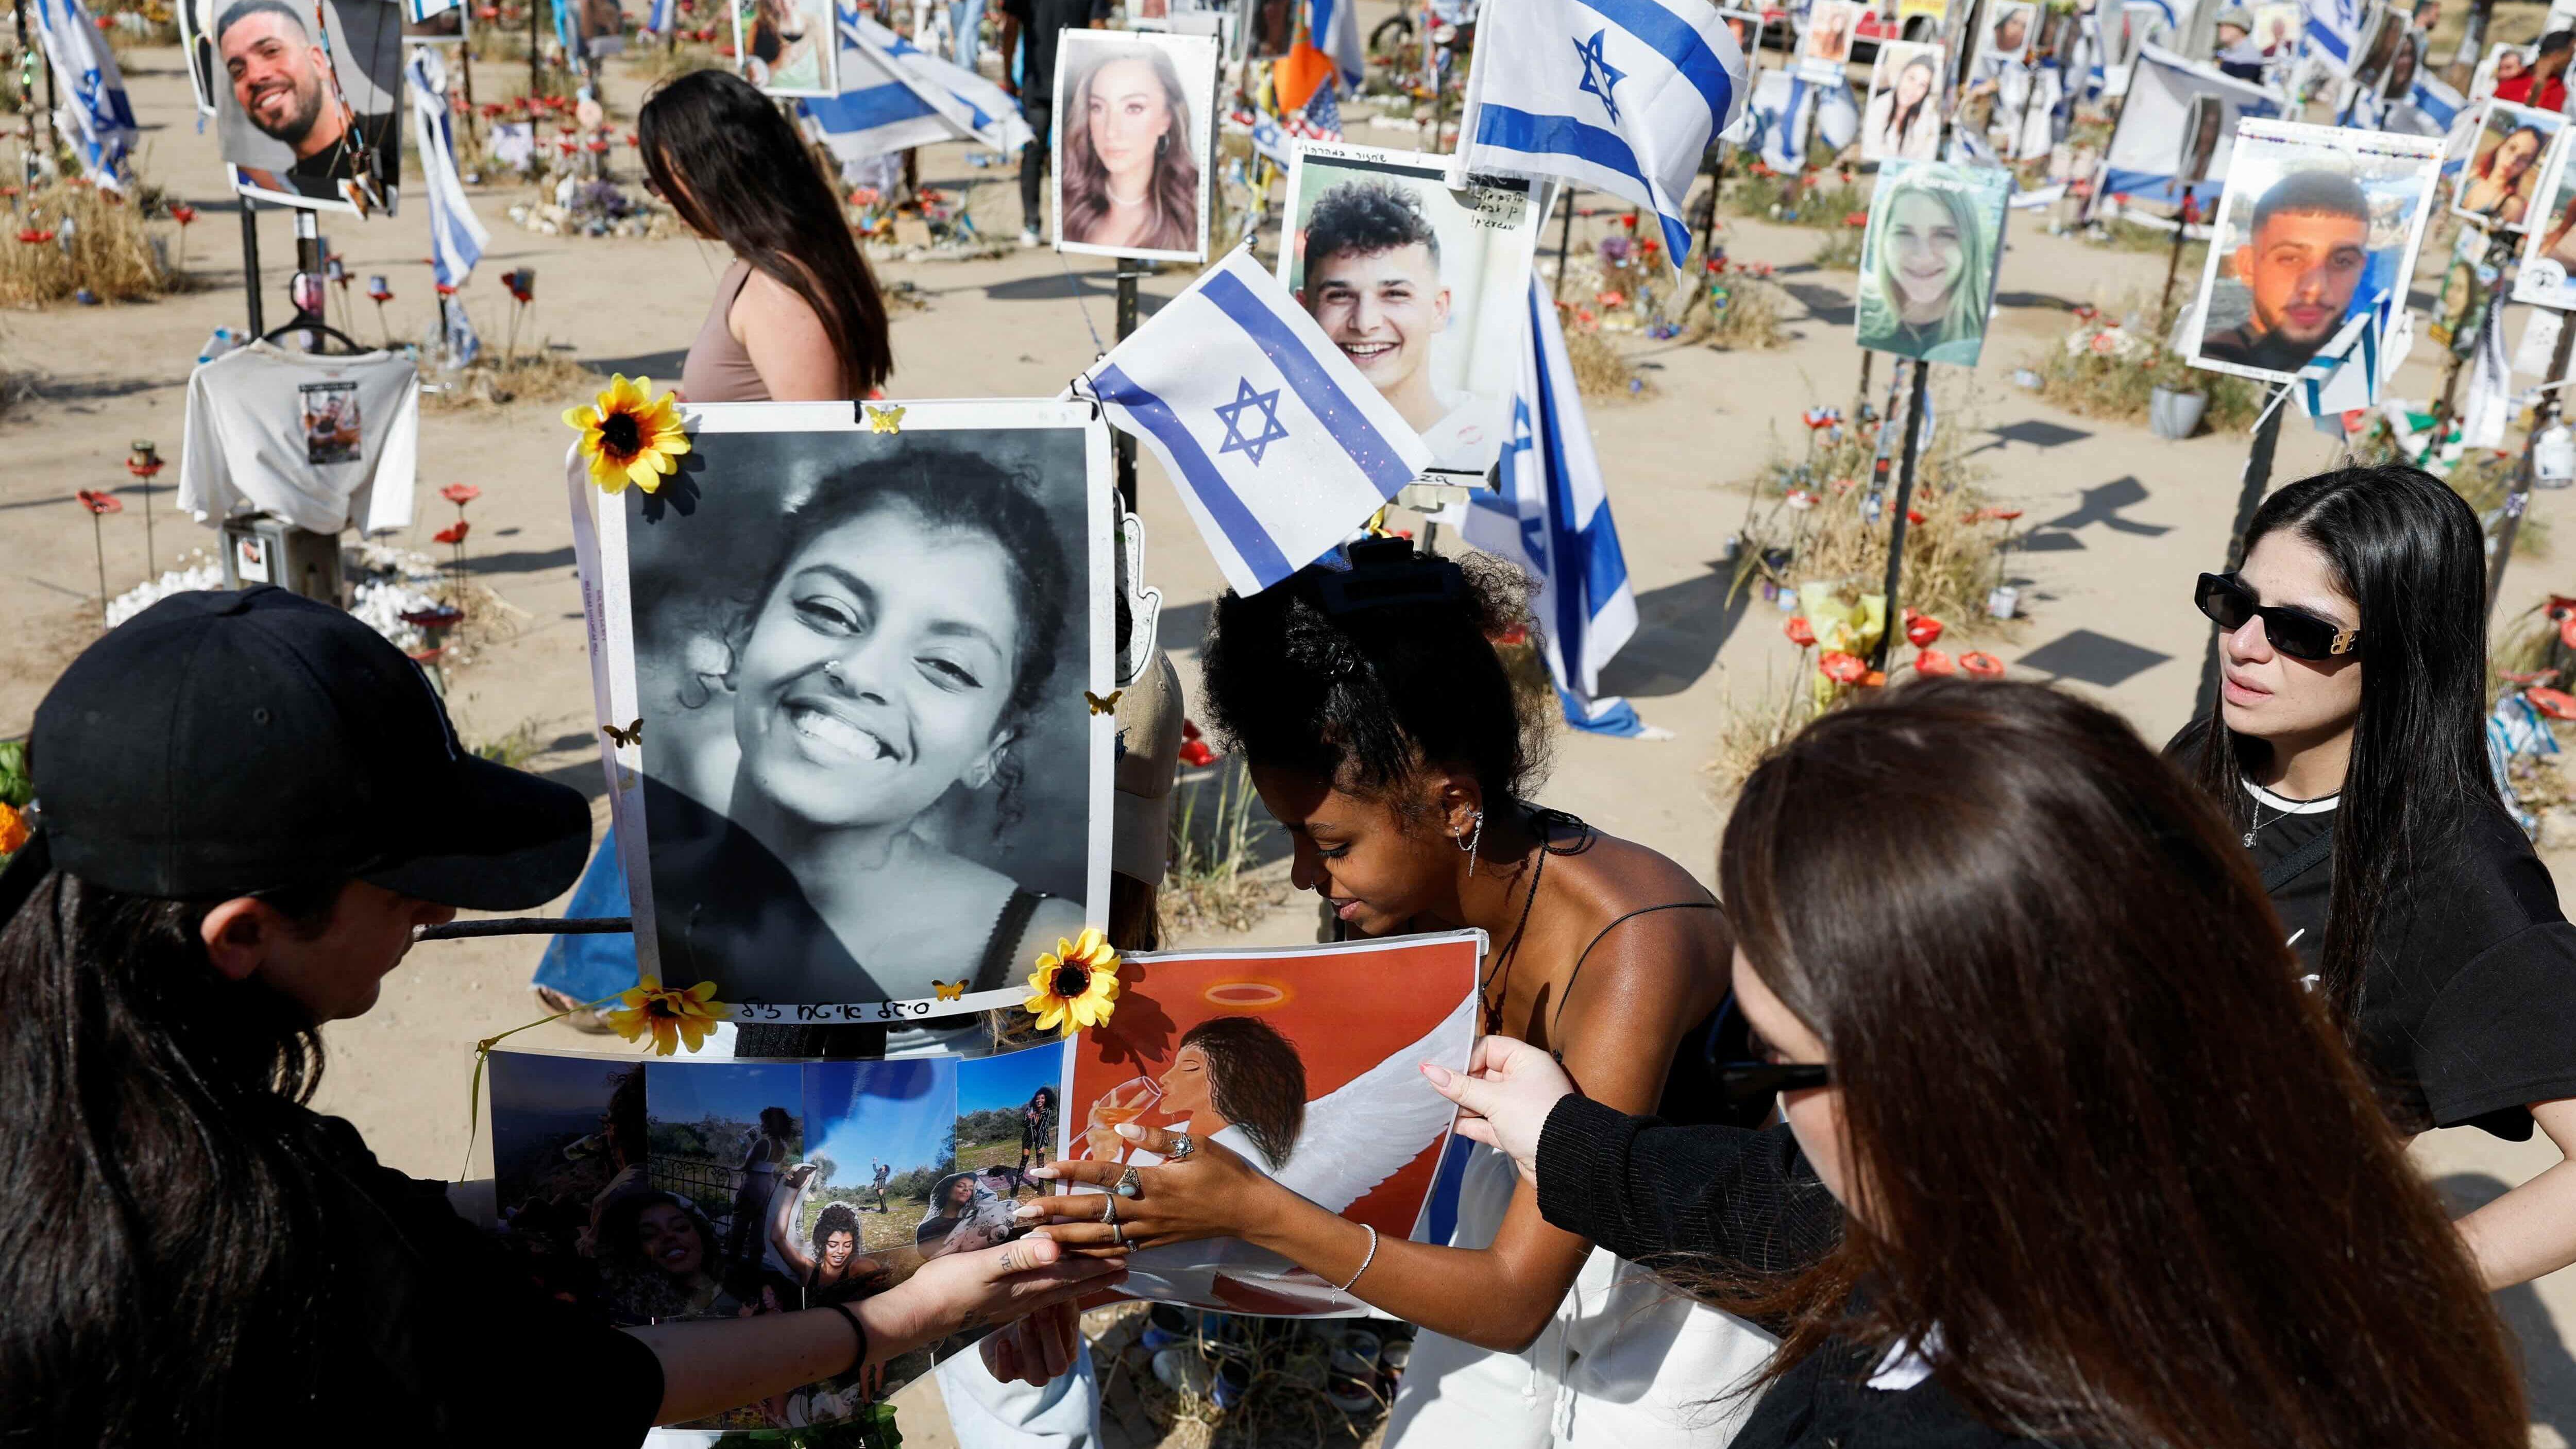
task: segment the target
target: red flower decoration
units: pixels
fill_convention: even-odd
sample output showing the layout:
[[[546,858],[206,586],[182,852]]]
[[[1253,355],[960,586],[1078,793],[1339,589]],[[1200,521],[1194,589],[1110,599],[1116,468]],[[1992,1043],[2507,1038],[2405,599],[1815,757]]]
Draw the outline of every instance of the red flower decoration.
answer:
[[[1803,615],[1793,615],[1784,623],[1784,632],[1791,642],[1803,649],[1811,647],[1817,642],[1811,623]]]
[[[2525,698],[2544,714],[2563,721],[2576,721],[2576,697],[2559,689],[2536,687],[2525,691]]]
[[[77,491],[77,498],[84,507],[94,515],[102,515],[121,512],[124,506],[121,500],[111,493],[83,489]]]
[[[1919,613],[1909,608],[1903,611],[1904,632],[1909,642],[1919,648],[1926,647],[1936,642],[1944,633],[1945,624],[1937,618]]]
[[[2572,649],[2576,649],[2576,612],[2560,618],[2559,636],[2563,644]]]
[[[1992,520],[2009,522],[2022,516],[2022,509],[2007,509],[1989,506],[1975,511],[1971,516],[1971,521],[1979,521]]]
[[[191,224],[198,214],[192,205],[177,203],[169,206],[169,214],[173,220],[183,227]]]
[[[435,541],[442,544],[453,545],[460,544],[465,538],[470,530],[469,523],[461,519],[448,528],[441,530],[433,535]]]
[[[1922,525],[1925,521],[1925,515],[1919,510],[1908,508],[1906,512],[1906,517],[1910,525]]]
[[[2552,594],[2545,607],[2546,615],[2552,619],[2563,619],[2576,613],[2576,597],[2562,596]]]
[[[1866,211],[1856,211],[1847,214],[1844,220],[1844,224],[1849,227],[1865,227],[1868,217]]]
[[[18,240],[22,243],[33,245],[41,244],[53,241],[56,236],[55,230],[30,228],[21,230],[18,234]]]
[[[2546,685],[2554,681],[2559,671],[2555,669],[2543,669],[2538,671],[2526,672],[2500,671],[2500,678],[2517,686]]]
[[[1947,676],[1955,674],[1958,665],[1946,652],[1937,649],[1925,648],[1920,650],[1913,663],[1914,672],[1922,676]]]
[[[1597,294],[1596,300],[1598,304],[1606,308],[1615,308],[1625,304],[1625,299],[1622,293],[1616,290],[1605,290]]]
[[[2005,664],[1993,655],[1980,651],[1972,651],[1961,655],[1957,663],[1970,674],[1986,678],[2000,678],[2005,672]]]
[[[1856,656],[1840,651],[1829,651],[1821,657],[1818,664],[1819,672],[1832,681],[1842,684],[1859,683],[1869,671],[1865,663]]]
[[[478,486],[459,482],[448,485],[440,489],[440,496],[461,508],[480,496],[481,490]]]

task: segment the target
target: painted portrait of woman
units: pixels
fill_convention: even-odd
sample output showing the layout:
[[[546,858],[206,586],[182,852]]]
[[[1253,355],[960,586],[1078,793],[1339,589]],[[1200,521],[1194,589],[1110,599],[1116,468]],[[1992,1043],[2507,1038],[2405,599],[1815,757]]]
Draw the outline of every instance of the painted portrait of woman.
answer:
[[[1174,47],[1125,37],[1098,44],[1078,31],[1063,38],[1058,130],[1059,241],[1067,245],[1127,255],[1178,254],[1194,257],[1204,252],[1202,155],[1208,120],[1191,99],[1208,88],[1185,84]]]

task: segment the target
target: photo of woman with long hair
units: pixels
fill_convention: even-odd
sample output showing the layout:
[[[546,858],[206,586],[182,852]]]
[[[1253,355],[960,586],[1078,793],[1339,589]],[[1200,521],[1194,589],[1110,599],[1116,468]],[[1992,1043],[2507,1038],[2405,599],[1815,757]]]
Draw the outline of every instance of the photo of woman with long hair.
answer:
[[[1856,331],[1862,347],[1932,362],[1974,364],[1981,352],[1999,256],[2004,194],[1993,170],[1926,162],[1888,165],[1874,197],[1862,256]]]
[[[1864,160],[1937,160],[1940,119],[1939,89],[1943,55],[1939,47],[1888,42],[1881,44],[1871,94],[1861,132],[1861,155]]]
[[[2473,156],[2462,170],[2454,203],[2455,210],[2466,218],[2509,231],[2522,230],[2538,189],[2542,166],[2552,138],[2563,121],[2499,102],[2491,103]]]
[[[1213,42],[1193,38],[1069,31],[1059,41],[1058,117],[1056,123],[1059,247],[1123,255],[1199,258],[1205,252],[1205,145],[1215,55]]]
[[[2562,158],[2551,167],[2540,192],[2540,205],[2534,209],[2539,220],[2532,226],[2513,290],[2514,299],[2551,306],[2576,306],[2576,286],[2569,285],[2570,274],[2576,274],[2576,183],[2576,177]],[[2541,265],[2542,261],[2555,264],[2555,272]]]
[[[785,1188],[764,1225],[771,1245],[799,1282],[806,1307],[861,1298],[893,1285],[895,1269],[861,1250],[861,1226],[855,1209],[845,1202],[829,1202],[822,1208],[809,1233],[801,1235],[794,1229],[819,1174],[816,1164],[807,1161],[790,1168],[783,1179]]]
[[[1088,515],[1080,437],[982,432],[911,435],[870,461],[825,463],[842,434],[700,435],[714,485],[683,539],[640,526],[628,546],[635,587],[651,898],[663,971],[715,982],[724,1001],[830,1003],[933,999],[937,986],[998,989],[1046,944],[1081,933],[1092,851],[1088,779],[1096,767],[1084,689],[1106,687],[1089,675]],[[935,1019],[911,1035],[982,1027],[967,1017]],[[752,482],[770,467],[792,470],[767,486]]]
[[[792,1153],[790,1140],[796,1125],[788,1108],[771,1106],[761,1109],[756,1130],[750,1134],[740,1166],[726,1254],[730,1260],[757,1271],[763,1255],[764,1228],[779,1182],[779,1170]]]
[[[698,1209],[668,1191],[656,1191],[620,1197],[602,1215],[597,1244],[605,1300],[614,1321],[642,1324],[671,1318],[730,1317],[780,1307],[763,1292],[757,1277],[718,1255],[714,1229]]]

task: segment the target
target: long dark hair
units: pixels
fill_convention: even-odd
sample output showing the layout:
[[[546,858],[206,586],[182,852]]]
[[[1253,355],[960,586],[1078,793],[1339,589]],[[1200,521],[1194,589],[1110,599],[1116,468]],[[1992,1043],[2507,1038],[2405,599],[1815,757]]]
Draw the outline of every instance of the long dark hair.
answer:
[[[1526,800],[1545,771],[1546,720],[1514,688],[1493,643],[1515,628],[1528,629],[1528,576],[1483,554],[1457,559],[1414,553],[1399,566],[1419,570],[1424,583],[1420,598],[1337,609],[1328,605],[1334,570],[1314,565],[1248,598],[1229,592],[1218,599],[1201,653],[1202,704],[1220,734],[1256,765],[1305,772],[1363,797],[1389,798],[1427,766],[1472,772],[1489,801]]]
[[[2454,855],[2472,809],[2499,809],[2484,744],[2486,633],[2483,533],[2473,509],[2449,487],[2418,469],[2391,465],[2340,469],[2291,483],[2263,502],[2247,533],[2246,550],[2270,533],[2286,530],[2327,557],[2337,589],[2355,602],[2358,615],[2362,684],[2345,779],[2333,827],[2332,880],[2320,966],[2320,988],[2349,1029],[2360,1009],[2364,969],[2385,930],[2409,908],[2413,882]],[[2242,784],[2269,762],[2269,744],[2224,728],[2220,715],[2196,722],[2177,743],[2202,787],[2242,829],[2251,808]]]
[[[1298,1142],[1307,1106],[1307,1084],[1302,1059],[1295,1045],[1267,1022],[1249,1017],[1217,1017],[1201,1023],[1182,1035],[1178,1047],[1198,1047],[1208,1057],[1211,1106],[1231,1124],[1241,1127],[1274,1171],[1285,1166]]]
[[[228,981],[215,970],[199,934],[207,905],[123,895],[49,872],[0,934],[0,1140],[16,1178],[0,1201],[0,1382],[0,1442],[62,1444],[215,1443],[250,1434],[281,1405],[308,1402],[319,1355],[312,1331],[330,1279],[316,1175],[326,1151],[281,1106],[306,1101],[321,1078],[322,1046],[308,1014],[261,983]],[[338,885],[266,896],[305,934],[320,933],[340,892]]]
[[[720,238],[752,267],[791,290],[815,311],[838,356],[847,397],[863,397],[883,383],[892,366],[886,311],[873,277],[845,222],[838,199],[816,162],[769,99],[743,79],[725,71],[703,70],[679,76],[657,89],[638,111],[638,143],[648,174],[681,219],[703,234]]]
[[[1938,69],[1930,55],[1917,55],[1903,66],[1890,85],[1889,95],[1891,103],[1890,131],[1895,144],[1902,146],[1911,127],[1927,106],[1937,102],[1940,87]],[[1905,73],[1919,68],[1927,73],[1926,93],[1910,106],[1897,110],[1897,94]]]
[[[1867,1353],[1910,1342],[1977,1416],[2019,1436],[2125,1449],[2348,1449],[2359,1444],[2494,1449],[2525,1440],[2521,1388],[2507,1341],[2461,1244],[2317,1003],[2301,990],[2252,863],[2206,801],[2109,712],[2043,686],[1933,679],[1822,717],[1753,773],[1725,830],[1720,878],[1741,951],[1765,984],[1827,1043],[1851,1150],[1841,1244],[1784,1295],[1799,1308],[1774,1373],[1839,1338]]]
[[[1118,61],[1143,60],[1150,64],[1165,98],[1168,125],[1158,139],[1150,189],[1155,225],[1137,245],[1144,250],[1192,251],[1199,243],[1199,166],[1192,144],[1193,115],[1176,68],[1167,52],[1145,45],[1096,50],[1092,65],[1081,73],[1065,102],[1062,144],[1064,213],[1058,222],[1063,236],[1074,241],[1086,240],[1110,210],[1106,171],[1092,147],[1087,116],[1092,87],[1101,70]]]

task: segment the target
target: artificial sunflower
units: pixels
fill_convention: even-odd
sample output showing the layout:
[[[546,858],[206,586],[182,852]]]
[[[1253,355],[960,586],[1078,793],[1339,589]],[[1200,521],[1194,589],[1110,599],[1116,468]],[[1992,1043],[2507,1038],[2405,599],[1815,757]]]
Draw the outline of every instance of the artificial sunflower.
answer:
[[[1035,1014],[1038,1030],[1059,1029],[1067,1038],[1083,1027],[1105,1024],[1114,1012],[1120,959],[1098,928],[1086,928],[1076,940],[1059,939],[1057,951],[1039,955],[1028,983],[1030,995],[1022,1007]]]
[[[696,1052],[713,1026],[726,1018],[731,1009],[714,999],[716,984],[707,980],[685,990],[661,985],[656,978],[647,976],[636,986],[618,995],[619,1007],[606,1013],[606,1021],[625,1041],[636,1042],[651,1034],[656,1055],[672,1055],[683,1042],[689,1051]]]
[[[658,490],[664,477],[677,472],[677,457],[691,451],[691,444],[679,420],[676,394],[668,392],[653,398],[649,378],[628,379],[620,373],[592,404],[566,410],[563,420],[582,434],[577,447],[588,462],[591,480],[606,493],[619,493],[631,482],[649,494]]]

